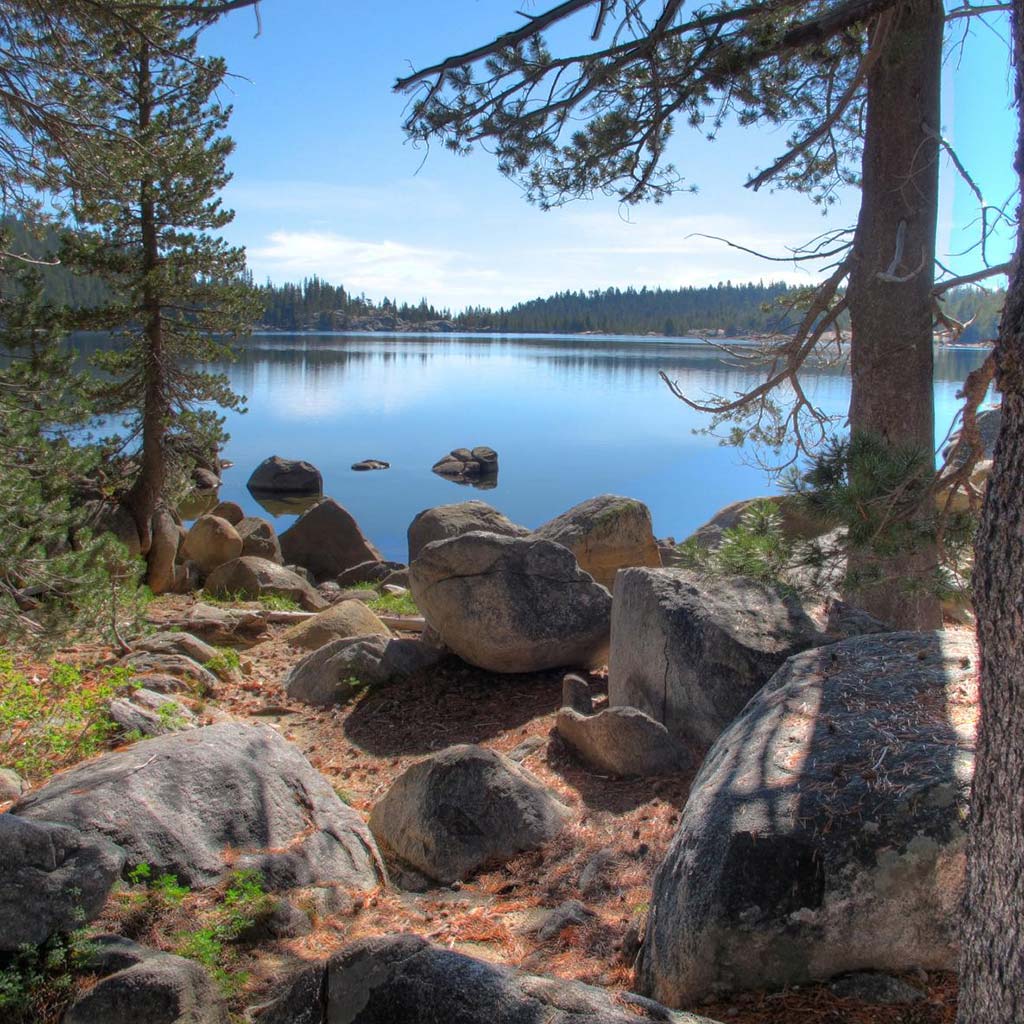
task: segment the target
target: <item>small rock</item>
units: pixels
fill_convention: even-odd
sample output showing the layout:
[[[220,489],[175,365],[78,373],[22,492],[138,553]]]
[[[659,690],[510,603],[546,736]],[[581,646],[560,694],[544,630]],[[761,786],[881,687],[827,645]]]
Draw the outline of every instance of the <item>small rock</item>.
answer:
[[[402,563],[377,559],[371,559],[355,565],[339,574],[336,580],[337,584],[343,588],[360,584],[381,582],[394,571],[406,568]]]
[[[536,932],[537,937],[542,943],[558,936],[564,928],[573,925],[583,925],[594,919],[596,914],[577,900],[569,900],[547,913],[542,921],[535,923],[531,930]]]
[[[6,768],[0,768],[0,803],[4,803],[18,799],[27,788],[26,782],[13,770]]]
[[[692,767],[692,758],[679,740],[671,736],[665,726],[636,708],[617,706],[588,717],[569,707],[563,707],[558,713],[555,726],[559,735],[586,764],[620,777],[662,775]]]
[[[289,628],[279,638],[291,646],[304,650],[314,651],[337,640],[373,635],[390,636],[390,631],[363,602],[351,600],[345,600],[335,604],[330,608],[305,621]]]
[[[842,998],[850,998],[877,1005],[906,1005],[921,1001],[925,996],[920,990],[897,978],[882,973],[870,972],[857,972],[836,979],[829,986],[832,993]]]
[[[234,941],[241,945],[259,945],[264,943],[294,938],[309,934],[314,929],[309,915],[285,899],[276,899],[265,912],[257,916],[248,926],[238,933]]]
[[[564,675],[562,694],[562,707],[568,707],[583,715],[590,715],[593,711],[593,700],[589,682],[580,675],[573,673]]]
[[[598,893],[605,885],[606,875],[616,859],[616,853],[614,849],[606,847],[598,851],[588,862],[581,873],[579,880],[579,889],[585,895],[592,895]]]
[[[213,515],[204,515],[197,519],[188,532],[180,549],[181,558],[195,563],[203,575],[208,574],[218,567],[242,554],[243,542],[234,526],[225,520]]]
[[[354,464],[350,467],[354,471],[362,471],[385,470],[390,468],[390,463],[385,461],[374,459],[365,459]]]
[[[216,648],[187,632],[160,632],[133,643],[133,650],[147,652],[153,654],[176,654],[184,656],[203,666],[217,655]]]
[[[533,754],[542,749],[546,746],[546,741],[543,737],[537,736],[532,736],[525,739],[514,748],[508,752],[507,756],[517,763],[521,763]]]
[[[261,558],[282,565],[284,561],[279,540],[272,524],[262,517],[244,517],[235,527],[242,540],[242,555]]]

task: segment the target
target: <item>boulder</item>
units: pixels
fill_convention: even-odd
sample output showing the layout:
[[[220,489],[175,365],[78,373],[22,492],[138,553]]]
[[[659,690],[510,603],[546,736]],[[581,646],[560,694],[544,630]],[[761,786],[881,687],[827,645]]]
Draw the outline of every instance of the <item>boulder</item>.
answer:
[[[672,736],[703,750],[710,745],[789,656],[827,641],[795,600],[783,598],[766,586],[740,578],[704,578],[683,569],[625,569],[617,576],[612,614],[611,651],[609,663],[609,705],[636,707],[663,724]]]
[[[133,650],[157,655],[170,654],[183,655],[201,666],[213,659],[218,653],[215,647],[187,632],[169,632],[157,633],[133,642]]]
[[[242,541],[241,555],[258,557],[280,565],[284,564],[280,543],[273,525],[266,519],[254,516],[242,518],[236,528]]]
[[[662,567],[658,545],[653,535],[650,511],[644,503],[628,498],[606,494],[583,502],[538,528],[533,535],[564,545],[572,551],[582,569],[611,591],[617,570],[628,567]]]
[[[503,536],[522,537],[528,536],[530,531],[508,519],[505,515],[483,501],[472,500],[459,503],[439,506],[422,511],[414,518],[407,531],[409,558],[410,565],[426,544],[472,532],[482,531]]]
[[[126,733],[146,737],[150,737],[194,727],[198,724],[192,711],[170,696],[144,688],[132,692],[128,697],[112,699],[108,706],[108,716]]]
[[[692,758],[678,740],[673,739],[664,725],[634,707],[613,707],[592,715],[585,715],[570,707],[563,707],[557,714],[556,730],[565,743],[586,763],[599,770],[621,777],[661,775],[692,768]]]
[[[207,492],[214,491],[220,487],[221,483],[220,479],[214,471],[205,467],[196,467],[192,472],[192,481],[194,485],[199,492]]]
[[[469,663],[494,672],[529,672],[564,666],[587,665],[602,661],[606,651],[611,610],[610,593],[580,569],[574,557],[565,547],[543,539],[509,537],[483,532],[473,532],[427,545],[410,567],[410,585],[416,604],[445,645]]]
[[[694,531],[686,540],[695,541],[703,548],[716,548],[721,543],[724,531],[738,526],[744,514],[754,505],[761,502],[769,502],[777,506],[781,514],[783,535],[791,541],[812,540],[828,532],[831,527],[807,515],[800,507],[798,502],[785,495],[774,495],[741,500],[730,504],[721,509],[707,522]]]
[[[264,460],[254,471],[248,480],[247,487],[251,492],[262,494],[319,495],[323,490],[322,474],[311,463],[300,460],[288,460],[275,455]]]
[[[589,682],[581,676],[570,672],[563,677],[562,700],[562,707],[568,707],[584,715],[590,715],[593,711],[593,697]]]
[[[0,952],[16,951],[23,944],[38,945],[54,934],[75,931],[100,913],[108,895],[120,875],[125,859],[124,852],[103,838],[84,835],[68,825],[32,821],[8,813],[0,815]]]
[[[210,514],[216,516],[225,520],[235,527],[245,518],[245,514],[241,506],[235,502],[231,501],[220,501],[210,510]]]
[[[540,847],[560,832],[570,814],[532,774],[505,756],[479,746],[459,745],[442,751],[411,766],[393,784],[372,810],[369,826],[380,844],[403,862],[444,885],[466,878],[482,867],[504,863],[523,851]]]
[[[366,583],[378,583],[382,582],[396,571],[406,569],[402,563],[384,560],[370,560],[354,566],[341,573],[335,581],[341,588],[351,587],[357,584]]]
[[[62,1019],[62,1024],[193,1024],[229,1024],[229,1013],[220,991],[205,969],[194,960],[155,951],[134,964],[105,977],[74,1002]]]
[[[183,680],[186,684],[182,689],[195,688],[211,694],[218,687],[218,679],[214,674],[193,659],[183,654],[140,651],[123,658],[121,664],[130,669],[133,674],[146,680],[152,675],[169,676]]]
[[[308,611],[321,611],[327,607],[327,603],[310,584],[289,570],[268,560],[244,555],[220,566],[211,573],[206,582],[205,589],[214,596],[252,600],[271,595],[289,598]]]
[[[12,813],[34,821],[53,821],[75,827],[87,835],[108,839],[126,851],[132,864],[147,862],[155,874],[170,873],[191,886],[211,886],[230,868],[259,870],[270,889],[337,884],[363,889],[376,887],[383,873],[373,839],[356,812],[342,802],[326,780],[314,770],[300,752],[270,728],[225,723],[150,739],[82,764],[55,777],[14,806]]]
[[[676,1013],[632,993],[607,990],[572,981],[521,974],[504,965],[483,962],[409,933],[362,940],[333,955],[328,961],[308,967],[294,979],[287,992],[259,1018],[259,1024],[321,1024],[326,1021],[350,1024],[527,1024],[714,1024],[688,1013]]]
[[[364,536],[354,518],[337,502],[329,498],[320,502],[301,515],[290,528],[280,536],[281,549],[286,562],[299,564],[307,568],[320,580],[335,578],[351,567],[370,560],[381,561],[381,555]]]
[[[455,449],[437,461],[432,468],[433,472],[443,476],[463,481],[486,477],[496,477],[498,472],[498,454],[492,449],[485,446],[478,446],[471,450],[464,448]]]
[[[937,632],[866,635],[800,654],[787,662],[713,745],[694,783],[676,835],[654,879],[649,920],[638,969],[642,990],[671,1005],[683,1005],[723,991],[786,987],[864,969],[898,974],[915,968],[955,970],[966,850],[967,800],[973,773],[973,725],[977,710],[977,656],[972,635]]]
[[[364,603],[356,600],[345,600],[311,618],[286,630],[279,638],[291,646],[310,651],[314,651],[336,640],[373,635],[390,636],[390,631]]]
[[[0,804],[18,799],[28,788],[25,782],[18,773],[11,769],[5,768],[0,768]]]
[[[977,423],[983,447],[982,458],[989,461],[994,457],[995,444],[998,438],[1002,424],[1002,405],[979,411],[977,415]],[[957,431],[950,438],[942,453],[943,459],[948,459],[952,454],[961,436],[961,432]],[[954,469],[966,460],[968,452],[963,452],[952,465]]]

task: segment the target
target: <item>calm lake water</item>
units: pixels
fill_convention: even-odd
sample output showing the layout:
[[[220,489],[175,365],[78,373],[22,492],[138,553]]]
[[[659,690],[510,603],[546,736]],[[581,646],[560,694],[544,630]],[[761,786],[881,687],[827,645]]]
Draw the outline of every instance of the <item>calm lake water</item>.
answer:
[[[386,558],[406,560],[406,528],[418,510],[479,497],[531,529],[588,497],[608,492],[637,498],[651,507],[656,535],[683,538],[728,502],[776,490],[768,476],[741,452],[693,432],[707,421],[673,397],[657,376],[662,368],[691,395],[738,393],[755,380],[754,375],[725,364],[720,354],[699,341],[618,337],[435,335],[273,335],[250,338],[234,364],[222,367],[236,391],[248,396],[247,415],[228,414],[230,438],[223,456],[235,464],[225,472],[220,497],[239,502],[249,513],[267,516],[283,531],[293,516],[267,514],[244,487],[254,467],[270,454],[311,461],[323,473],[325,493],[345,505]],[[495,489],[478,490],[435,476],[430,466],[452,448],[488,445],[499,452],[500,473]],[[959,405],[954,396],[966,376],[984,357],[980,350],[947,348],[936,353],[936,397],[940,440]],[[849,402],[849,379],[836,371],[807,376],[814,399],[830,413],[844,414]],[[353,472],[350,465],[368,457],[391,462],[389,471]]]

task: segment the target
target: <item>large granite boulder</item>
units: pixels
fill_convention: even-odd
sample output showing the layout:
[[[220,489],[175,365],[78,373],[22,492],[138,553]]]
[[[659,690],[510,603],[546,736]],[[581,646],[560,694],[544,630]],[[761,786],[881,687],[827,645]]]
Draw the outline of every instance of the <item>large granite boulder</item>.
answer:
[[[524,537],[531,533],[528,529],[513,522],[502,513],[483,501],[472,500],[464,502],[439,506],[422,511],[414,518],[407,531],[409,558],[410,565],[428,543],[462,535],[466,533],[483,531],[503,536]]]
[[[307,581],[288,569],[265,559],[252,556],[243,556],[223,564],[213,571],[207,579],[204,589],[216,597],[256,600],[265,596],[281,596],[294,601],[307,611],[322,611],[329,605]]]
[[[311,463],[301,460],[288,460],[275,455],[264,460],[250,476],[247,486],[252,493],[263,494],[315,495],[322,494],[323,484],[321,473]]]
[[[320,502],[302,514],[289,529],[280,536],[281,551],[286,562],[300,565],[308,569],[321,581],[335,578],[349,568],[371,560],[382,561],[380,553],[362,533],[355,519],[337,502],[329,498]]]
[[[708,747],[790,655],[827,641],[796,601],[785,599],[759,583],[739,578],[704,578],[681,569],[634,569],[621,570],[616,580],[612,618],[609,669],[609,704],[639,708],[666,726],[670,734],[702,750]]]
[[[199,517],[189,530],[180,549],[179,555],[184,560],[195,562],[202,574],[208,574],[220,565],[240,556],[243,549],[243,542],[235,527],[226,520],[210,514]]]
[[[242,541],[242,555],[259,557],[283,566],[284,561],[279,540],[274,527],[269,521],[261,517],[243,517],[235,527]]]
[[[14,951],[24,944],[38,945],[54,934],[75,931],[100,913],[108,895],[120,875],[125,859],[124,851],[103,838],[85,835],[66,825],[31,821],[8,813],[0,815],[0,953]]]
[[[293,647],[309,651],[314,651],[337,640],[376,634],[387,637],[391,635],[390,631],[364,602],[357,600],[344,600],[311,618],[286,630],[279,638]]]
[[[616,707],[606,709],[594,715],[587,715],[568,706],[559,710],[555,729],[565,743],[586,763],[599,770],[620,777],[661,775],[692,768],[692,757],[679,741],[671,736],[665,726],[636,708]]]
[[[229,854],[235,868],[259,870],[271,889],[338,884],[365,889],[376,887],[383,872],[373,839],[356,812],[349,808],[295,747],[270,728],[225,723],[154,738],[102,756],[55,777],[14,806],[12,813],[36,821],[52,821],[74,826],[86,835],[108,839],[126,851],[132,864],[147,862],[156,874],[170,873],[194,887],[214,884],[229,868]]]
[[[722,542],[725,532],[739,526],[745,514],[754,506],[769,502],[777,508],[781,518],[781,529],[784,536],[791,541],[805,541],[815,539],[830,531],[831,526],[811,516],[803,509],[798,501],[787,495],[774,495],[741,500],[730,504],[717,511],[712,518],[700,526],[687,538],[705,548],[717,548]]]
[[[977,657],[972,636],[939,632],[865,635],[795,656],[773,677],[711,749],[692,788],[675,838],[654,879],[649,922],[638,968],[642,990],[671,1005],[683,1005],[720,991],[784,987],[864,969],[894,972],[955,968],[966,848],[967,800],[973,772],[973,732],[977,695]]]
[[[544,539],[508,537],[482,532],[473,532],[427,545],[410,567],[410,587],[416,604],[445,645],[469,663],[495,672],[529,672],[564,666],[592,664],[602,660],[606,652],[611,609],[611,594],[580,569],[569,549]]]
[[[372,810],[369,826],[380,844],[408,866],[445,885],[468,877],[482,867],[503,863],[524,851],[540,847],[560,831],[570,813],[531,773],[502,754],[474,745],[456,745],[412,765],[394,783]]]
[[[387,635],[378,634],[340,639],[319,647],[296,664],[285,677],[284,688],[289,698],[318,707],[328,707],[345,702],[365,687],[377,685],[387,681],[387,675],[381,665],[388,643]]]
[[[258,1019],[258,1024],[439,1024],[683,1024],[714,1024],[688,1013],[676,1013],[632,993],[607,990],[572,981],[521,974],[508,967],[485,962],[430,943],[416,935],[404,934],[365,939],[300,972],[286,993]]]
[[[533,535],[564,545],[573,552],[581,568],[611,591],[617,570],[628,567],[662,567],[661,556],[653,533],[650,511],[644,503],[628,498],[606,494],[582,502],[538,528]]]

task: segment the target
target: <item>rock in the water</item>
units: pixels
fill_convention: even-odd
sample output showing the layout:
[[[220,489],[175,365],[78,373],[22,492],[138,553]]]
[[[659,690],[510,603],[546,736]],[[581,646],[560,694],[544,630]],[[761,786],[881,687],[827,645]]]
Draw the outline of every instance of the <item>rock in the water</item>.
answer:
[[[200,492],[207,492],[214,491],[220,487],[221,483],[220,479],[214,471],[205,467],[196,467],[192,473],[192,480],[196,488]]]
[[[0,804],[18,799],[27,788],[26,782],[13,770],[6,768],[0,768]]]
[[[210,510],[210,514],[216,516],[225,520],[235,527],[245,518],[245,514],[241,506],[235,502],[231,501],[221,501]]]
[[[194,727],[197,723],[194,714],[177,700],[157,692],[143,688],[132,692],[128,697],[113,699],[108,706],[108,715],[126,733],[136,733],[143,737],[150,737]]]
[[[226,723],[160,737],[109,753],[57,776],[16,805],[11,813],[37,821],[54,821],[74,826],[87,835],[104,837],[126,850],[132,864],[147,862],[156,874],[171,873],[188,885],[213,885],[228,869],[230,852],[234,868],[259,870],[271,889],[334,883],[365,889],[376,886],[382,873],[374,841],[357,813],[343,803],[328,783],[295,748],[272,729]]]
[[[346,600],[335,605],[312,618],[287,629],[279,638],[294,647],[305,650],[314,651],[336,640],[373,635],[390,636],[390,631],[364,603],[356,600]]]
[[[427,545],[410,567],[410,586],[417,606],[447,647],[475,666],[497,672],[529,672],[564,666],[595,664],[606,653],[612,600],[607,590],[581,570],[569,550],[544,539],[505,537],[490,533],[474,532]]]
[[[0,815],[0,951],[15,951],[23,944],[38,945],[54,934],[74,931],[99,914],[124,865],[124,852],[105,839],[82,834],[67,825],[30,821],[9,813]]]
[[[520,974],[506,966],[487,963],[427,942],[418,936],[406,934],[362,940],[301,973],[281,999],[259,1018],[259,1024],[321,1024],[326,1021],[350,1024],[590,1024],[714,1024],[688,1013],[674,1013],[648,999],[626,992],[613,992],[572,981]]]
[[[153,953],[133,965],[105,977],[75,1001],[63,1018],[62,1024],[188,1024],[229,1024],[229,1013],[219,989],[201,965],[193,960],[166,953]]]
[[[530,530],[514,523],[499,511],[483,501],[473,500],[459,503],[439,506],[422,511],[414,518],[407,531],[410,565],[426,544],[439,540],[444,540],[467,533],[481,531],[505,536],[518,537],[529,536]]]
[[[612,639],[609,666],[609,704],[638,708],[666,726],[670,734],[703,750],[710,745],[789,656],[827,641],[795,600],[783,599],[764,585],[740,578],[702,578],[685,570],[626,569],[617,577],[612,615]]]
[[[208,514],[197,519],[189,531],[180,550],[181,555],[185,559],[195,562],[202,573],[207,574],[219,566],[239,556],[242,552],[242,540],[235,528],[226,520]]]
[[[242,541],[242,555],[258,557],[280,565],[284,564],[280,543],[273,525],[266,519],[254,516],[244,518],[238,523],[236,528]]]
[[[585,501],[538,528],[534,535],[562,544],[573,552],[581,568],[611,591],[617,570],[628,567],[661,567],[662,563],[658,545],[653,534],[650,511],[644,503],[628,498],[606,494]]]
[[[281,596],[294,601],[307,611],[321,611],[327,607],[327,603],[309,583],[284,567],[262,558],[244,556],[219,566],[207,579],[205,589],[214,596],[255,600],[265,596]]]
[[[586,763],[602,771],[622,777],[659,775],[683,770],[692,766],[692,758],[680,742],[671,737],[664,725],[633,707],[613,707],[594,715],[586,715],[566,706],[559,711],[556,721],[556,729],[559,735],[579,756]]]
[[[484,477],[496,477],[498,472],[498,453],[486,446],[478,446],[471,450],[464,448],[455,449],[437,461],[432,468],[434,473],[460,481],[474,480]]]
[[[402,861],[443,885],[467,878],[483,866],[500,864],[526,850],[538,848],[559,833],[570,813],[531,773],[501,754],[478,746],[462,745],[449,748],[414,764],[395,781],[370,814],[370,827],[380,844]]]
[[[261,462],[250,477],[247,486],[250,492],[264,494],[317,495],[322,494],[323,483],[321,473],[311,463],[300,460],[287,460],[275,455]]]
[[[351,467],[352,470],[361,472],[365,471],[384,470],[390,468],[390,463],[382,460],[374,459],[365,459],[353,464]]]
[[[329,498],[320,502],[301,515],[290,528],[280,536],[281,549],[286,562],[299,564],[307,568],[320,580],[335,578],[349,568],[367,561],[382,561],[381,555],[362,533],[354,518],[337,502]]]
[[[783,987],[853,971],[955,968],[965,861],[967,801],[973,770],[973,724],[977,695],[977,658],[973,637],[946,633],[893,633],[853,638],[791,658],[712,747],[691,790],[676,837],[655,876],[647,932],[638,968],[643,990],[674,1006],[722,991]]]

